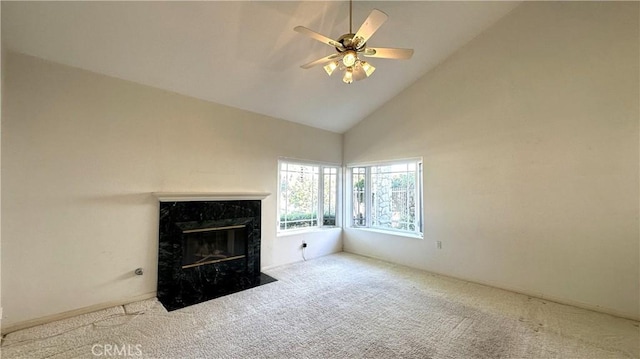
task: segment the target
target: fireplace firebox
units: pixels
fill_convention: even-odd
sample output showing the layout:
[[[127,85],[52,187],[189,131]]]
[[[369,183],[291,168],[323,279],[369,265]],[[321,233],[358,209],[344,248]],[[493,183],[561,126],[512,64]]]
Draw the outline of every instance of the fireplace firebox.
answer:
[[[158,298],[166,309],[170,311],[271,282],[276,280],[260,272],[260,232],[261,200],[199,201],[165,201],[161,199],[159,213]]]
[[[231,225],[217,221],[197,222],[175,223],[182,231],[182,269],[246,258],[247,252],[247,236],[246,225],[251,219],[246,220],[240,220]]]

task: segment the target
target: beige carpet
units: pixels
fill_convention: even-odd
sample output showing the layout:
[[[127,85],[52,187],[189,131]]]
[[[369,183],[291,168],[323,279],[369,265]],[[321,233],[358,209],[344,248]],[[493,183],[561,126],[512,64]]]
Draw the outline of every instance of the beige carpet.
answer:
[[[8,334],[3,340],[2,358],[89,358],[104,357],[181,358],[465,358],[638,358],[640,354],[640,333],[637,322],[546,301],[492,288],[451,279],[404,267],[344,253],[277,268],[267,272],[280,281],[168,313],[154,300],[140,302]]]

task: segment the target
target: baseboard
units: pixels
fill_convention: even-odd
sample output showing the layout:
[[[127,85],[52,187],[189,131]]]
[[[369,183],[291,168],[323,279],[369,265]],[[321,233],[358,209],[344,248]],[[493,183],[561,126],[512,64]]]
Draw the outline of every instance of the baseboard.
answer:
[[[277,264],[266,266],[261,267],[261,272],[263,271],[267,271],[284,266],[289,265],[296,263],[300,263],[306,261],[319,258],[326,256],[335,254],[343,252],[343,248],[341,246],[338,250],[329,252],[325,252],[317,255],[311,256],[306,258],[306,260],[302,258],[289,262]]]
[[[404,264],[396,263],[383,258],[347,251],[344,252],[378,260],[385,262],[404,266],[420,270],[440,276],[491,287],[508,291],[559,304],[568,305],[592,311],[606,314],[622,318],[636,321],[640,321],[640,317],[630,313],[621,312],[613,309],[602,307],[568,299],[545,295],[541,293],[530,292],[519,288],[514,288],[498,283],[483,281],[450,275],[439,272],[411,266]]]
[[[81,308],[29,320],[14,323],[2,328],[1,333],[3,335],[20,330],[64,319],[101,310],[109,308],[149,299],[157,297],[156,291],[120,300],[101,303]]]
[[[270,270],[289,265],[297,263],[300,263],[306,261],[302,259],[291,262],[284,263],[282,264],[272,265],[264,267],[261,268],[261,272],[269,271]],[[316,259],[326,255],[323,255],[318,257],[309,258],[306,260]],[[328,255],[335,254],[339,252],[334,252],[336,253],[331,253],[325,254]]]
[[[335,254],[342,253],[343,251],[341,248],[340,250],[333,252],[329,252],[315,256],[311,257],[307,257],[306,260],[301,258],[301,259],[290,262],[279,264],[262,267],[261,268],[261,272],[268,271],[277,268],[297,263],[301,263],[303,262],[312,260]]]

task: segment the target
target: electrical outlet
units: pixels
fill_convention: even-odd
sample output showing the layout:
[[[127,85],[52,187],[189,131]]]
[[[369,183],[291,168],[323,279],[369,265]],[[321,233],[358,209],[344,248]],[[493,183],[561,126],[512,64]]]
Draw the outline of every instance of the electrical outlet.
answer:
[[[436,245],[437,249],[442,249],[442,242],[440,241],[436,241]]]

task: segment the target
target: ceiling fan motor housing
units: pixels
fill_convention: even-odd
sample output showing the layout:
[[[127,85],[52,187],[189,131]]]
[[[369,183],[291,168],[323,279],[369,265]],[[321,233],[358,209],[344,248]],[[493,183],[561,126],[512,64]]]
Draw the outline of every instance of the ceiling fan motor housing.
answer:
[[[361,42],[362,38],[355,38],[355,34],[351,33],[348,33],[343,35],[338,38],[337,42],[341,44],[342,48],[337,46],[335,47],[337,52],[342,53],[346,51],[351,50],[358,52],[360,52],[364,50],[366,44],[365,42]]]

